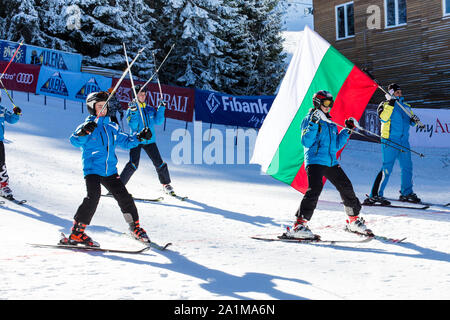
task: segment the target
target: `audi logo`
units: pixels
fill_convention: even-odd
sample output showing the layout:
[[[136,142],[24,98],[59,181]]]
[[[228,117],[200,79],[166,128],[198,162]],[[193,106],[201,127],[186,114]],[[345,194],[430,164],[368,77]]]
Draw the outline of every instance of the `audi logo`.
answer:
[[[33,83],[34,79],[34,75],[33,74],[25,73],[18,73],[16,77],[16,81],[19,83],[25,84],[29,85]]]

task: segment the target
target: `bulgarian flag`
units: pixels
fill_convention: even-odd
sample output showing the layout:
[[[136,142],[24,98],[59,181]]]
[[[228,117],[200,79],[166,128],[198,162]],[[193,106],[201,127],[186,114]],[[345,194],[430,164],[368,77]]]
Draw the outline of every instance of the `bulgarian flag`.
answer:
[[[328,90],[333,96],[335,101],[330,113],[334,122],[343,125],[346,118],[351,117],[359,120],[367,104],[377,88],[377,84],[334,48],[317,33],[306,26],[275,99],[261,127],[256,141],[251,163],[260,164],[262,171],[304,193],[308,187],[307,178],[304,165],[304,149],[301,143],[301,122],[313,106],[312,101],[313,94],[320,90]]]

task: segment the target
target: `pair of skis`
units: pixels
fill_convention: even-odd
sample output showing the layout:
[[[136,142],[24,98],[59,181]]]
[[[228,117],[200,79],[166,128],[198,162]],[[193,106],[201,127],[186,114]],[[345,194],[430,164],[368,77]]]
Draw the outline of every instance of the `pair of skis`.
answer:
[[[103,252],[108,253],[112,253],[135,254],[139,254],[151,249],[155,249],[161,251],[165,251],[173,243],[167,243],[163,245],[160,245],[154,242],[148,242],[150,243],[145,243],[145,247],[136,250],[113,249],[90,246],[79,245],[61,244],[52,245],[50,244],[45,244],[31,243],[30,245],[34,247],[47,248],[65,249],[79,251]],[[67,239],[67,237],[61,232],[63,239]]]
[[[133,197],[133,200],[140,202],[159,202],[164,200],[164,197],[160,196],[162,197],[152,198],[147,198]],[[189,198],[186,196],[180,196],[176,194],[173,192],[172,192],[169,194],[168,195],[182,201],[184,201]],[[113,197],[113,195],[111,194],[105,194],[101,196],[108,197]]]
[[[16,204],[21,205],[27,202],[27,200],[20,200],[16,199],[12,196],[1,196],[5,199]],[[4,201],[0,201],[0,204],[4,204],[6,202]]]
[[[358,235],[363,237],[362,239],[354,240],[332,239],[322,239],[319,235],[315,234],[313,238],[306,238],[304,239],[287,237],[285,234],[277,236],[269,236],[259,235],[250,237],[253,239],[272,242],[275,241],[295,243],[307,243],[328,244],[332,245],[337,244],[345,244],[366,243],[371,241],[375,239],[383,242],[394,243],[398,243],[403,242],[407,237],[398,239],[382,236],[376,235],[372,233],[368,234],[364,234],[356,233]]]
[[[430,208],[431,207],[438,207],[446,209],[450,209],[450,203],[444,204],[440,204],[424,202],[417,202],[419,203],[402,201],[395,199],[386,199],[392,202],[394,202],[394,204],[384,205],[379,203],[372,204],[364,203],[361,205],[368,206],[380,207],[397,208],[407,209],[420,210],[425,210]],[[395,204],[396,203],[403,203],[401,204]]]
[[[346,226],[344,229],[346,232],[355,234],[363,238],[356,240],[325,239],[325,240],[320,237],[320,235],[314,234],[312,238],[295,238],[288,236],[285,232],[281,235],[275,236],[252,236],[251,238],[258,240],[269,241],[280,241],[284,242],[305,243],[319,243],[323,244],[356,243],[364,243],[369,242],[374,239],[384,242],[397,243],[403,242],[407,237],[398,239],[386,237],[384,236],[376,235],[370,230],[366,230],[366,233],[363,233],[352,231]]]

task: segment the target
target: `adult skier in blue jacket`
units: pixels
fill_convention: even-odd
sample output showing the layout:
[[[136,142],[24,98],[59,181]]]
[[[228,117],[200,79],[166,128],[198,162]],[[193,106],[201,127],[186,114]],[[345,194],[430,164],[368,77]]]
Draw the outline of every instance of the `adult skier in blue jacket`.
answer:
[[[336,187],[339,192],[344,204],[345,210],[348,216],[347,227],[348,231],[364,234],[370,234],[371,232],[366,226],[363,219],[359,217],[361,205],[354,192],[351,182],[340,166],[336,157],[336,153],[345,146],[350,136],[351,130],[355,128],[355,118],[350,118],[345,121],[346,128],[338,132],[337,125],[331,122],[329,112],[333,104],[333,96],[328,91],[323,90],[316,92],[313,96],[313,103],[314,107],[303,120],[301,126],[301,141],[304,147],[304,159],[308,182],[308,188],[296,213],[296,221],[291,229],[289,227],[284,237],[292,238],[311,239],[314,235],[307,225],[313,214],[323,187],[323,177],[327,179]]]
[[[21,109],[15,105],[12,112],[8,111],[5,107],[0,105],[0,196],[7,198],[13,198],[13,193],[9,186],[9,177],[7,171],[5,160],[5,150],[3,140],[4,142],[4,132],[5,122],[12,124],[18,123],[21,113]],[[1,90],[0,92],[0,103],[1,101]]]
[[[418,117],[412,113],[411,106],[404,101],[401,88],[398,84],[393,83],[388,86],[389,94],[387,96],[388,100],[381,103],[378,108],[378,113],[381,121],[382,155],[383,160],[382,167],[374,181],[370,195],[363,203],[367,205],[373,205],[378,203],[382,205],[388,205],[391,203],[384,196],[384,191],[391,175],[396,159],[398,158],[401,170],[401,187],[399,201],[418,203],[422,201],[413,191],[413,182],[412,178],[413,168],[412,164],[409,140],[409,131],[411,126],[418,125],[420,122]],[[405,147],[403,151],[400,146]],[[401,109],[400,103],[404,107]],[[405,113],[404,108],[409,114]],[[393,145],[390,141],[394,142]]]
[[[129,161],[125,166],[120,176],[123,183],[127,184],[129,180],[139,166],[141,150],[143,149],[151,160],[157,172],[159,180],[162,185],[164,191],[168,194],[174,194],[174,191],[171,185],[170,186],[171,181],[167,163],[163,161],[156,143],[154,131],[154,126],[163,124],[165,117],[165,106],[161,105],[156,109],[146,104],[145,100],[147,92],[141,85],[136,85],[135,89],[137,93],[137,97],[138,101],[134,101],[130,102],[126,117],[131,133],[135,133],[147,127],[151,130],[153,138],[141,141],[139,145],[131,149],[130,150],[130,157]]]
[[[140,227],[137,209],[131,196],[122,182],[117,172],[117,158],[115,152],[116,146],[128,149],[138,146],[140,140],[151,139],[151,132],[143,129],[139,134],[129,135],[121,131],[116,123],[111,122],[107,115],[108,109],[104,106],[109,94],[105,92],[93,92],[88,95],[86,101],[87,108],[90,114],[84,123],[80,125],[70,137],[70,141],[73,146],[81,148],[83,169],[87,191],[87,195],[78,209],[74,217],[74,223],[70,237],[61,240],[61,244],[80,244],[90,246],[98,246],[100,245],[85,234],[85,227],[89,225],[97,207],[101,194],[101,184],[105,187],[116,199],[133,236],[146,244],[150,241],[144,229]]]

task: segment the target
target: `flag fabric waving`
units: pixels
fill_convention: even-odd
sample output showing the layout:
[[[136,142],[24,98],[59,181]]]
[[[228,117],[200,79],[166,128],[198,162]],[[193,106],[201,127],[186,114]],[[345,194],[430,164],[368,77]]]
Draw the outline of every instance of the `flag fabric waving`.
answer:
[[[319,35],[306,26],[298,45],[270,110],[261,127],[256,141],[251,163],[260,164],[262,171],[304,193],[306,192],[308,186],[306,173],[304,165],[304,151],[301,142],[301,122],[312,107],[312,95],[319,90],[326,90],[332,93],[335,101],[330,113],[334,122],[343,125],[346,118],[351,117],[359,120],[368,102],[377,88],[377,84]]]

